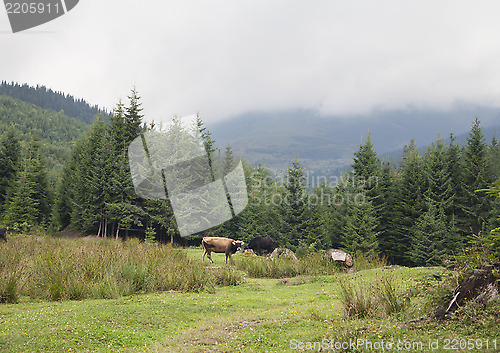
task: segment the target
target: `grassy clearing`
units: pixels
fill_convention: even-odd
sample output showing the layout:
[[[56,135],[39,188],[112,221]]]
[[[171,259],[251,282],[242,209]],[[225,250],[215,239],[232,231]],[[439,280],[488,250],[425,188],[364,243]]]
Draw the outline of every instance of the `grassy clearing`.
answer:
[[[136,240],[121,242],[109,239],[82,239],[74,240],[43,237],[11,237],[10,241],[2,246],[0,254],[0,302],[15,303],[24,295],[33,299],[54,300],[78,300],[92,298],[117,298],[137,293],[145,293],[172,290],[185,292],[214,291],[216,285],[234,285],[243,280],[241,273],[230,268],[223,268],[216,271],[210,271],[199,265],[199,261],[193,260],[181,249],[161,245],[140,243]]]
[[[392,267],[383,269],[367,269],[351,274],[341,272],[325,275],[317,274],[275,279],[246,277],[242,284],[236,286],[214,287],[214,291],[184,292],[172,291],[124,296],[114,299],[96,299],[57,301],[40,301],[21,296],[18,304],[0,304],[0,351],[5,352],[251,352],[317,352],[313,345],[329,343],[332,352],[350,351],[373,352],[368,343],[383,342],[407,344],[412,348],[398,351],[449,352],[444,347],[447,339],[474,339],[475,348],[480,338],[483,346],[475,352],[495,352],[491,344],[499,334],[499,322],[493,314],[478,320],[466,320],[460,313],[446,322],[408,322],[429,313],[429,293],[444,290],[447,284],[433,280],[432,274],[441,269]],[[372,304],[370,316],[349,315],[345,309],[346,299],[342,297],[341,286],[350,286],[371,294],[379,293]],[[191,249],[184,253],[197,271],[204,271],[208,263],[201,263],[201,249]],[[400,310],[386,308],[396,302],[402,295],[408,296],[410,303]],[[346,342],[360,343],[355,349],[335,350],[333,345]],[[247,261],[237,253],[227,268],[237,273],[238,261]],[[214,254],[215,266],[225,267],[223,254]],[[429,342],[439,342],[439,349],[429,349]],[[472,304],[463,310],[481,310]],[[387,299],[379,292],[384,290],[391,294]],[[484,349],[488,338],[490,349]],[[209,274],[221,269],[210,269]]]

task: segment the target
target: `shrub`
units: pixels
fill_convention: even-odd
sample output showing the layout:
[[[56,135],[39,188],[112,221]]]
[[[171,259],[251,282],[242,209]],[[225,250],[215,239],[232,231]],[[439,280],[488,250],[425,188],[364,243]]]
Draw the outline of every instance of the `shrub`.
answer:
[[[373,294],[371,289],[360,283],[355,283],[344,281],[340,281],[340,299],[346,316],[351,317],[362,318],[372,316],[377,305],[373,299]]]
[[[410,300],[404,291],[396,287],[394,277],[390,276],[384,276],[380,278],[376,278],[372,281],[368,282],[357,282],[356,278],[349,280],[340,280],[340,298],[342,306],[347,317],[354,317],[358,318],[371,317],[375,316],[380,317],[403,312],[409,306]]]
[[[359,251],[353,256],[354,265],[357,271],[361,270],[378,268],[383,267],[388,265],[388,260],[383,256],[379,256],[376,252],[369,256],[365,255],[363,252]]]
[[[387,315],[390,315],[404,311],[410,302],[410,298],[408,296],[404,296],[402,293],[398,293],[394,282],[395,281],[394,277],[381,277],[377,290],[379,294],[379,300]]]

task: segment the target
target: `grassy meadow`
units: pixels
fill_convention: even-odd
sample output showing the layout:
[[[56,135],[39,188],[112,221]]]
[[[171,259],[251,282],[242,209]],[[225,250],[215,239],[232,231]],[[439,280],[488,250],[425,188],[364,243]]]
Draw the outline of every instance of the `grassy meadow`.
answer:
[[[341,267],[322,260],[320,254],[312,254],[295,261],[270,261],[240,254],[233,255],[231,263],[225,266],[223,254],[212,254],[215,264],[201,262],[201,248],[180,249],[134,241],[52,239],[43,237],[11,237],[0,249],[0,352],[315,352],[319,351],[344,352],[369,352],[383,350],[414,352],[439,352],[458,351],[499,352],[500,346],[498,312],[489,312],[472,301],[442,322],[419,320],[448,298],[459,279],[459,274],[439,268],[411,268],[388,266],[380,260],[357,258],[358,270],[348,275]]]

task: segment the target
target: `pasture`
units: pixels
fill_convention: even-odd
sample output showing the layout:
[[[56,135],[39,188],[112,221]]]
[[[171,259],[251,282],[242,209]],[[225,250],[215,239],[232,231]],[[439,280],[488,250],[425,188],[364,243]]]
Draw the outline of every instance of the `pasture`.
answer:
[[[314,254],[295,263],[285,261],[272,265],[262,259],[235,254],[228,265],[224,265],[224,254],[212,254],[215,264],[201,263],[201,248],[180,249],[132,242],[94,241],[12,237],[0,250],[0,291],[16,284],[16,292],[10,289],[15,303],[8,303],[5,294],[0,309],[0,352],[285,352],[348,351],[371,352],[382,345],[396,351],[447,352],[465,342],[470,347],[461,351],[494,352],[500,349],[498,315],[479,315],[473,304],[467,309],[470,316],[458,314],[445,322],[427,321],[411,321],[427,315],[457,281],[456,274],[437,268],[410,268],[387,266],[367,261],[355,273],[347,274],[340,267],[324,262]],[[435,273],[442,273],[443,281],[433,280]],[[89,283],[77,286],[78,281]],[[32,276],[45,276],[37,279]]]

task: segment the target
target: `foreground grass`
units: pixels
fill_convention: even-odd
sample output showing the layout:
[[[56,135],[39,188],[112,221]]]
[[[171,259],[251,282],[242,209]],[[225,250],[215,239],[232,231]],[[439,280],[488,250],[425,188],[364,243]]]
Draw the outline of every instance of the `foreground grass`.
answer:
[[[213,294],[205,292],[195,293],[165,292],[157,294],[135,295],[114,299],[50,302],[25,302],[0,305],[0,351],[5,352],[252,352],[268,352],[319,351],[307,346],[306,342],[341,343],[361,339],[372,342],[402,342],[408,344],[422,343],[422,350],[418,345],[401,351],[445,352],[445,339],[459,339],[490,340],[490,350],[486,350],[484,345],[476,352],[494,352],[491,343],[499,334],[498,324],[481,322],[464,325],[460,322],[404,324],[411,319],[425,315],[427,310],[416,296],[412,301],[411,310],[400,315],[347,319],[339,298],[340,281],[352,280],[369,285],[377,277],[391,275],[401,290],[412,287],[416,280],[437,270],[426,268],[367,269],[354,274],[341,274],[311,277],[307,276],[284,279],[259,279],[249,278],[240,286],[218,287]],[[352,351],[368,352],[376,350],[362,344]],[[439,343],[440,350],[432,350],[428,348],[429,340]]]
[[[216,285],[235,285],[242,280],[241,273],[227,267],[213,271],[200,266],[200,261],[191,259],[184,250],[170,246],[140,243],[136,238],[124,242],[111,239],[63,239],[47,237],[25,236],[13,237],[0,248],[0,302],[15,303],[23,295],[34,299],[53,300],[75,300],[104,298],[108,299],[135,294],[173,290],[185,292],[214,291]]]

